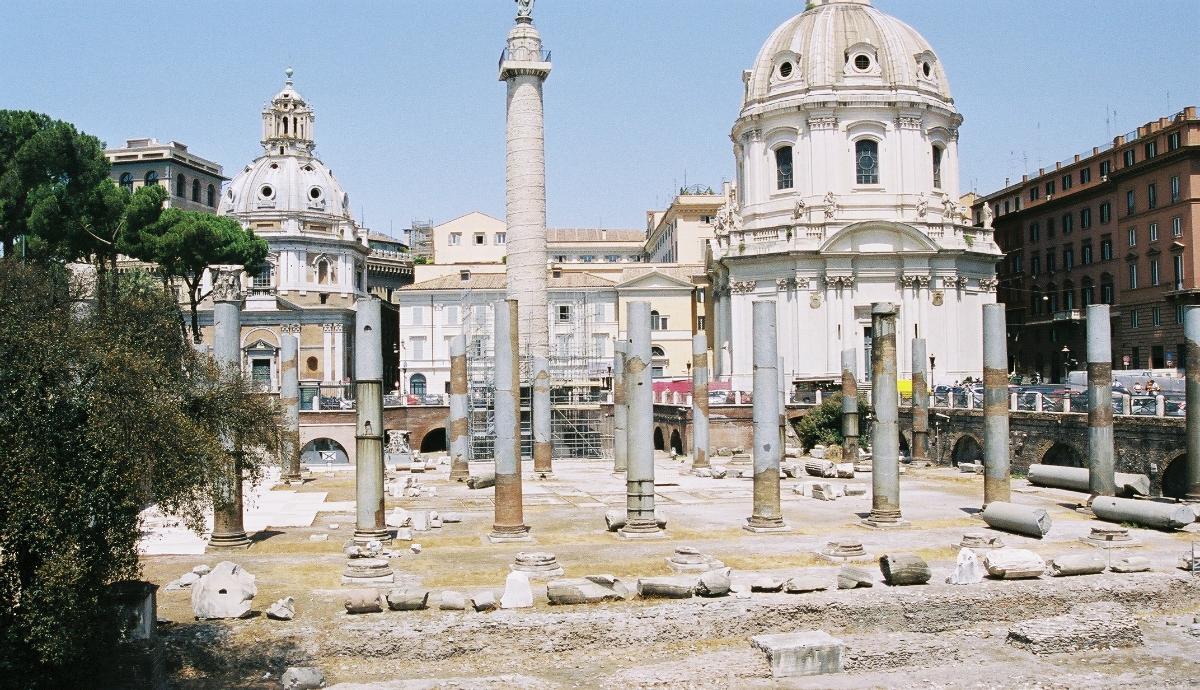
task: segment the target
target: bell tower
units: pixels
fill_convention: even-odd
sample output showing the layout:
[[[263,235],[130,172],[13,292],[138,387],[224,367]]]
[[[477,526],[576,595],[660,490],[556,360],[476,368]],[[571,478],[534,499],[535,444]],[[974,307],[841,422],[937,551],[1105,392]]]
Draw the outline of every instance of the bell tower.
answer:
[[[311,156],[314,147],[313,134],[314,113],[303,97],[294,88],[292,79],[293,71],[289,66],[285,71],[286,79],[283,89],[275,95],[267,108],[263,112],[263,137],[261,142],[267,155],[288,155]]]

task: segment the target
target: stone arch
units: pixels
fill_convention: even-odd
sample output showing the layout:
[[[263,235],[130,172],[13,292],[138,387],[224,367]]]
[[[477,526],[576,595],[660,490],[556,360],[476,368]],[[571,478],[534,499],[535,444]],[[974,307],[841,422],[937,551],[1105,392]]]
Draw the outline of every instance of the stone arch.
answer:
[[[956,466],[961,462],[982,462],[983,454],[983,447],[979,440],[974,436],[970,434],[961,434],[954,442],[952,446],[951,457],[951,461],[952,465]]]
[[[445,427],[440,427],[429,429],[422,438],[420,445],[419,452],[426,453],[444,452],[448,450],[447,436]]]
[[[670,438],[670,448],[675,455],[683,455],[684,453],[683,445],[681,436],[678,430],[672,430]]]
[[[1071,467],[1087,467],[1085,456],[1069,443],[1057,441],[1044,451],[1040,460],[1041,464]]]
[[[308,465],[346,464],[350,463],[350,457],[343,445],[336,440],[326,437],[321,437],[310,441],[301,448],[301,462]]]
[[[653,438],[654,450],[661,451],[666,451],[666,446],[663,432],[661,427],[655,427]]]
[[[1176,455],[1165,463],[1161,477],[1162,491],[1162,496],[1173,498],[1183,498],[1188,491],[1187,460],[1186,453]]]

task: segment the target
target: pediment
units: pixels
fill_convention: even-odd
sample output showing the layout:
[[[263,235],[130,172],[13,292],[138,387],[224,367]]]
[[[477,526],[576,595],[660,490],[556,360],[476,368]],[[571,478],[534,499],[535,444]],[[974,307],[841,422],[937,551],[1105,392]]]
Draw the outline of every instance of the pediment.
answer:
[[[262,339],[257,339],[244,347],[244,350],[249,351],[262,351],[267,350],[274,351],[278,349],[276,346]]]
[[[658,271],[653,270],[617,284],[618,289],[686,288],[690,289],[694,287],[692,283]]]
[[[819,251],[823,254],[905,254],[938,252],[938,246],[927,236],[915,228],[906,224],[888,221],[867,221],[848,226],[839,231],[826,240]]]

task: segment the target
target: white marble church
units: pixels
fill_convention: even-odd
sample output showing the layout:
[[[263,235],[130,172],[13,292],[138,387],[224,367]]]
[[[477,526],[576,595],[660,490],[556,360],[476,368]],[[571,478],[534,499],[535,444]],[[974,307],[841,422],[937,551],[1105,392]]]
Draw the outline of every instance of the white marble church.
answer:
[[[926,337],[935,384],[982,375],[982,304],[995,302],[995,263],[1001,256],[990,229],[971,227],[968,210],[959,205],[958,136],[962,116],[956,111],[943,66],[926,40],[904,23],[873,8],[868,0],[813,0],[806,11],[784,22],[767,40],[751,69],[744,72],[745,94],[740,114],[732,129],[737,175],[736,191],[719,214],[710,267],[714,283],[716,371],[748,386],[752,372],[751,302],[765,300],[777,303],[778,339],[785,375],[794,382],[840,379],[840,350],[853,347],[859,351],[858,377],[868,371],[871,303],[887,301],[900,305],[898,355],[901,378],[909,378],[912,336]]]

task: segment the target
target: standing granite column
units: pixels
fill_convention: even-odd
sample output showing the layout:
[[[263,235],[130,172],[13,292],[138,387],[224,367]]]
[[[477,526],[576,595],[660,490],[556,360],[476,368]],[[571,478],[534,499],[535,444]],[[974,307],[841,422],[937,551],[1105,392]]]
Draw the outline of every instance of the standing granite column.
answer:
[[[240,372],[241,366],[241,337],[240,314],[243,297],[241,286],[242,266],[225,265],[212,267],[213,279],[214,356],[220,366]],[[214,499],[214,525],[208,548],[213,550],[245,548],[250,545],[243,521],[241,454],[236,439],[227,437],[222,441],[229,457],[217,483]]]
[[[1187,468],[1187,490],[1186,499],[1190,501],[1200,501],[1200,306],[1186,306],[1184,310],[1184,323],[1185,393]]]
[[[625,370],[627,342],[620,340],[614,341],[613,380],[614,428],[613,450],[614,460],[614,473],[625,473],[627,468],[627,401],[625,381]]]
[[[753,301],[752,306],[753,391],[753,500],[752,513],[743,528],[752,532],[777,532],[790,530],[783,521],[780,497],[780,464],[782,453],[780,427],[780,401],[777,347],[776,304],[770,301]]]
[[[519,333],[518,300],[511,299],[496,303],[494,319],[495,361],[494,446],[495,480],[494,496],[495,506],[494,526],[488,538],[492,543],[530,541],[529,528],[524,524],[521,467]]]
[[[1087,306],[1086,318],[1087,338],[1088,415],[1089,490],[1092,496],[1114,496],[1116,492],[1115,477],[1112,395],[1112,368],[1110,308],[1106,303]]]
[[[283,454],[284,464],[281,482],[302,484],[300,455],[298,353],[299,326],[284,326],[281,338],[280,361],[280,402],[284,411]]]
[[[624,538],[655,538],[664,536],[658,525],[655,515],[655,506],[653,426],[653,399],[651,371],[650,303],[637,301],[629,303],[626,327],[629,339],[625,361],[625,385],[628,408],[627,417],[627,512],[626,525],[617,533]]]
[[[912,444],[911,454],[913,460],[928,460],[929,392],[927,369],[926,342],[924,338],[913,338],[912,345]]]
[[[465,335],[453,336],[450,347],[451,360],[450,369],[450,385],[448,429],[449,433],[449,447],[451,463],[450,477],[451,481],[465,481],[469,476],[468,445],[467,400],[468,389]]]
[[[984,422],[984,507],[995,501],[1010,502],[1010,454],[1008,368],[1006,340],[1006,317],[1004,304],[985,304],[983,308],[983,369],[984,387],[983,400]]]
[[[708,392],[709,376],[707,338],[704,333],[698,333],[693,336],[692,347],[692,374],[693,380],[692,429],[693,433],[692,444],[692,466],[693,470],[709,467],[709,400]]]
[[[842,430],[844,439],[843,446],[843,462],[857,463],[859,456],[859,434],[860,434],[856,369],[857,354],[855,349],[851,348],[842,350]]]
[[[872,451],[872,510],[864,524],[875,527],[891,527],[906,524],[901,518],[899,487],[899,446],[896,329],[897,305],[890,303],[873,303],[872,308],[872,391],[875,419],[871,429]]]
[[[535,355],[532,359],[532,396],[531,401],[534,412],[531,416],[533,469],[539,477],[544,478],[552,473],[552,465],[551,416],[549,412],[551,408],[551,381],[548,357]],[[537,414],[539,409],[545,409],[548,414]]]
[[[357,300],[355,322],[354,367],[356,420],[356,524],[354,540],[361,544],[386,538],[388,533],[385,521],[383,435],[383,375],[381,329],[381,304],[378,298],[370,297]]]

